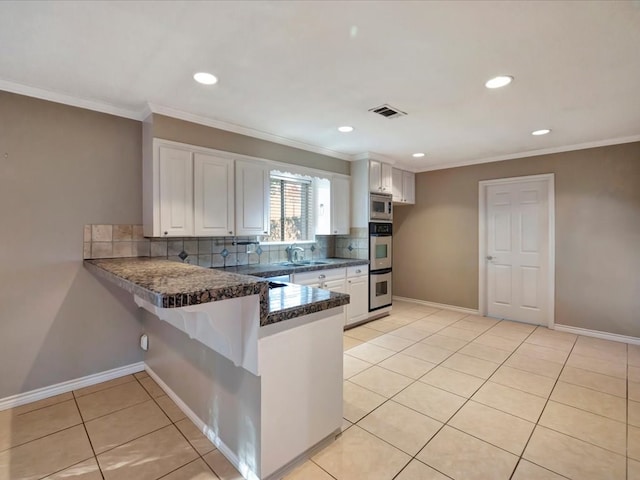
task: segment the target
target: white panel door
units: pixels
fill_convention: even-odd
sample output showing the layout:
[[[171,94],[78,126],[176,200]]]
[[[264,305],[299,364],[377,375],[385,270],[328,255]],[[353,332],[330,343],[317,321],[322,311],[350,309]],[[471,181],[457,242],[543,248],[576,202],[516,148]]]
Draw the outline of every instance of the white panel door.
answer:
[[[196,153],[194,157],[194,218],[196,236],[226,236],[234,234],[234,163],[231,159],[219,158],[211,155]]]
[[[267,235],[269,231],[269,166],[241,161],[236,161],[236,235]]]
[[[380,170],[380,184],[382,193],[391,195],[393,190],[392,181],[392,166],[389,164],[381,163]]]
[[[348,235],[350,232],[350,183],[349,179],[340,177],[334,177],[331,181],[331,234],[339,234]]]
[[[403,197],[402,202],[409,204],[415,204],[415,174],[412,172],[402,171],[402,193]]]
[[[191,152],[185,150],[163,146],[159,148],[158,162],[159,182],[160,224],[160,236],[193,236],[193,166]]]
[[[486,212],[487,251],[486,255],[487,269],[487,314],[493,317],[510,319],[535,324],[546,324],[548,316],[548,289],[549,223],[547,182],[543,180],[487,185]]]
[[[347,279],[347,292],[350,296],[350,302],[346,307],[347,316],[346,321],[346,326],[366,319],[368,315],[368,297],[369,291],[368,276],[360,276]]]
[[[403,171],[399,169],[393,168],[392,171],[392,198],[393,202],[403,202]]]
[[[375,193],[379,193],[382,191],[381,180],[382,172],[381,168],[382,166],[381,162],[370,160],[369,163],[369,173],[370,191]]]

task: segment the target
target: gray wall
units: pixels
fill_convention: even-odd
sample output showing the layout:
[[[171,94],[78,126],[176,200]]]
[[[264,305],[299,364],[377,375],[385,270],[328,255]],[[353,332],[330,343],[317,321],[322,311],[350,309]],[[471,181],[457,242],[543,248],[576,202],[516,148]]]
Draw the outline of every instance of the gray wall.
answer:
[[[82,267],[83,225],[93,223],[141,223],[141,123],[129,120],[0,91],[0,270],[0,398],[141,361],[142,355],[136,346],[141,328],[140,315],[129,295],[97,279]]]
[[[483,180],[555,172],[556,216],[556,272],[555,323],[640,337],[640,143],[626,144],[420,173],[416,177],[416,205],[399,207],[394,211],[394,295],[469,308],[478,309],[478,181]]]
[[[152,133],[153,137],[216,149],[261,158],[339,173],[350,175],[350,163],[343,160],[247,136],[156,114],[152,115]]]

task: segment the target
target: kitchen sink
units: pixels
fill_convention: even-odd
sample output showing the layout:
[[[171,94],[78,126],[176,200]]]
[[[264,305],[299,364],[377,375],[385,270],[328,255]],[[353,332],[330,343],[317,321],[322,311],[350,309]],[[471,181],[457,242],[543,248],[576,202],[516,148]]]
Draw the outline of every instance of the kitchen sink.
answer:
[[[300,261],[296,262],[285,262],[281,263],[281,265],[286,266],[300,266],[321,265],[326,265],[330,262],[316,261]]]

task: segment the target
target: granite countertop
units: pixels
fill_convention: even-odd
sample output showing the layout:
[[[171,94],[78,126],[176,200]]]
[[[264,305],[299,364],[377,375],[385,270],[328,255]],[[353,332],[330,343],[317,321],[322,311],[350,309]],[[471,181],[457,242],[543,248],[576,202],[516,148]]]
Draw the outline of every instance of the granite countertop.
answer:
[[[158,258],[138,257],[131,258],[95,259],[83,261],[88,268],[97,275],[114,283],[125,290],[161,308],[173,308],[199,304],[256,294],[260,296],[260,325],[262,326],[336,307],[349,303],[349,295],[293,284],[270,290],[264,278],[238,273],[232,269],[209,269],[193,265]]]
[[[320,263],[313,263],[295,266],[289,265],[285,262],[269,264],[263,264],[243,265],[215,268],[213,269],[223,272],[228,272],[259,277],[272,277],[310,271],[322,270],[370,264],[368,260],[356,259],[330,258],[316,260]]]

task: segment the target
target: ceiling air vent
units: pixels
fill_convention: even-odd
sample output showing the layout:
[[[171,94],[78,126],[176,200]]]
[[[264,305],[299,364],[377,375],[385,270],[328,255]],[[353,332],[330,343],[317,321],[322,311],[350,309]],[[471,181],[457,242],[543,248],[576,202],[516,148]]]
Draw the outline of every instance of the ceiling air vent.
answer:
[[[387,104],[383,104],[383,105],[369,109],[369,111],[380,115],[386,118],[395,118],[407,115],[407,113],[400,110]]]

